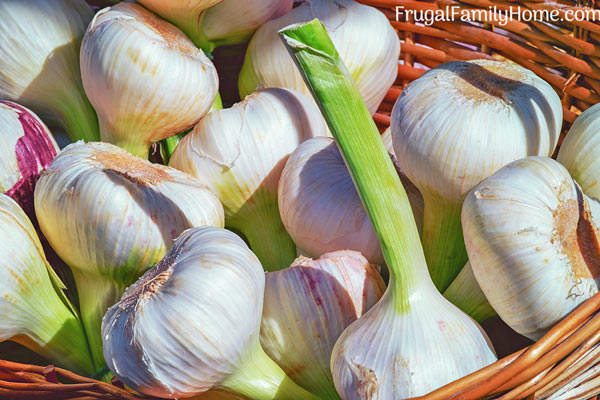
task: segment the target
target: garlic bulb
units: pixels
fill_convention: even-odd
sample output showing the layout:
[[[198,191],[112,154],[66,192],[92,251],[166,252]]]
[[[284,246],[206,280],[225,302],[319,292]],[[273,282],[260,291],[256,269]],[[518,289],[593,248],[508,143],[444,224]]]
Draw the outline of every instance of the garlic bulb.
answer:
[[[2,40],[0,47],[0,99],[11,100],[30,108],[48,122],[62,124],[72,140],[82,139],[92,141],[99,139],[97,116],[84,93],[81,80],[79,60],[80,44],[86,28],[93,16],[92,9],[82,0],[8,0],[0,2],[0,36]]]
[[[476,186],[467,197],[463,207],[462,220],[466,245],[474,274],[485,295],[500,317],[517,332],[534,340],[540,338],[545,332],[577,306],[598,291],[597,277],[600,273],[598,262],[600,255],[598,243],[600,233],[597,223],[592,217],[592,211],[600,211],[599,205],[585,196],[564,167],[552,159],[537,157],[528,157],[509,164]]]
[[[562,164],[565,166],[571,175],[581,187],[585,194],[600,200],[600,187],[599,183],[600,167],[600,157],[598,157],[598,147],[600,143],[600,104],[596,104],[585,111],[577,118],[565,138],[560,148],[557,159]]]
[[[267,273],[266,279],[264,307],[261,325],[260,341],[265,351],[295,382],[324,399],[339,399],[333,383],[329,364],[332,350],[337,338],[348,325],[360,317],[378,301],[385,290],[385,284],[376,269],[360,253],[352,251],[339,251],[325,254],[316,260],[300,256],[290,267],[280,271]]]
[[[218,78],[213,64],[181,31],[136,4],[120,3],[98,12],[86,31],[81,48],[81,67],[84,88],[98,114],[102,141],[119,145],[135,155],[146,158],[150,144],[193,127],[210,108],[216,96],[218,88]]]
[[[169,398],[188,397],[219,387],[242,394],[254,399],[310,399],[315,398],[295,385],[272,360],[266,356],[259,343],[259,329],[265,281],[264,275],[260,262],[241,239],[227,230],[210,227],[201,227],[185,231],[177,240],[165,258],[127,289],[121,300],[107,311],[102,324],[105,357],[112,372],[128,386],[145,394]]]
[[[195,179],[174,169],[150,163],[112,145],[104,143],[76,143],[66,147],[39,179],[35,192],[35,209],[42,231],[58,254],[73,270],[80,298],[82,318],[96,359],[101,358],[100,323],[105,311],[119,299],[126,287],[135,281],[145,270],[154,265],[163,257],[175,238],[185,229],[203,225],[223,226],[223,210],[217,198]]]
[[[257,87],[284,87],[297,90],[305,94],[309,94],[308,89],[277,34],[280,29],[292,24],[311,20],[317,18],[324,23],[335,45],[354,80],[370,112],[374,114],[397,75],[398,58],[400,51],[400,43],[396,33],[383,13],[374,8],[360,4],[352,0],[308,0],[281,17],[267,23],[257,30],[250,43],[239,78],[239,89],[241,98],[255,91]]]
[[[280,16],[292,9],[293,0],[246,0],[242,2],[235,0],[139,0],[140,3],[177,26],[190,37],[197,46],[210,53],[215,47],[240,43],[247,41],[255,30],[267,21]]]
[[[0,100],[0,193],[4,193],[16,200],[30,217],[34,218],[33,201],[34,188],[41,171],[48,167],[58,152],[58,147],[51,133],[43,122],[31,111],[15,103]]]
[[[315,104],[304,96],[292,90],[272,88],[259,91],[230,108],[211,112],[178,145],[170,161],[170,165],[194,176],[212,190],[219,198],[225,209],[226,225],[242,233],[247,239],[266,270],[277,270],[289,266],[296,256],[296,247],[286,231],[280,219],[277,200],[277,189],[280,176],[289,155],[303,140],[316,136],[326,136],[327,127]]]
[[[0,194],[0,262],[0,337],[0,341],[13,340],[31,349],[57,364],[86,375],[94,373],[96,369],[91,359],[83,328],[74,310],[62,292],[63,285],[46,260],[34,227],[17,203],[6,195]]]
[[[423,194],[425,205],[422,241],[432,278],[439,290],[444,291],[467,261],[460,221],[461,206],[466,195],[474,186],[509,162],[530,155],[551,156],[558,140],[562,121],[562,106],[559,98],[551,86],[532,72],[512,63],[483,60],[446,63],[428,72],[407,86],[396,102],[392,114],[392,140],[400,167]]]
[[[281,218],[286,229],[298,247],[313,257],[329,252],[344,249],[358,250],[371,262],[377,264],[383,263],[383,257],[378,239],[368,218],[343,159],[333,139],[324,137],[316,137],[308,140],[299,146],[290,156],[281,175],[278,192],[278,201]],[[409,198],[412,204],[419,204],[419,194],[415,189]],[[417,222],[423,217],[415,213]],[[418,206],[413,206],[413,210],[418,210]]]

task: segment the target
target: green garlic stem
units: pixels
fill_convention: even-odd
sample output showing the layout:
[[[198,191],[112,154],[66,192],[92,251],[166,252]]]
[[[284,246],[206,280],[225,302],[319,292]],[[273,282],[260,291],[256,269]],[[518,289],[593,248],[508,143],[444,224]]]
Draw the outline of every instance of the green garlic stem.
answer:
[[[462,231],[461,218],[461,212],[462,204],[452,204],[440,199],[434,199],[424,196],[424,214],[422,236],[422,244],[432,280],[440,292],[444,292],[459,273],[468,259]]]
[[[97,115],[95,111],[84,93],[83,87],[79,87],[75,87],[63,95],[57,94],[57,99],[63,97],[56,105],[56,110],[67,133],[72,141],[83,140],[86,142],[95,142],[100,141],[100,135]]]
[[[428,272],[417,228],[407,195],[371,116],[358,90],[321,22],[316,19],[310,22],[285,28],[279,32],[321,110],[338,145],[380,242],[385,260],[390,272],[390,285],[397,313],[407,313],[410,308],[410,297],[420,285],[432,285]]]
[[[459,274],[448,288],[443,294],[447,299],[478,322],[482,322],[489,318],[498,315],[490,305],[476,280],[469,261],[463,268]]]

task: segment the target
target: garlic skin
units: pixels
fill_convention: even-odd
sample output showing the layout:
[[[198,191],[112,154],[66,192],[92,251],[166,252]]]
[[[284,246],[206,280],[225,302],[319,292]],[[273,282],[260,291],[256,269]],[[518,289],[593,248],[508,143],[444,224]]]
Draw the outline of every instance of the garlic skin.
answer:
[[[86,31],[81,48],[81,69],[85,91],[98,114],[102,141],[113,143],[142,158],[147,158],[149,148],[152,143],[176,134],[194,126],[209,110],[217,94],[218,80],[215,67],[203,52],[197,48],[180,30],[135,4],[121,3],[98,12]]]
[[[277,33],[281,29],[292,24],[309,21],[316,18],[322,21],[327,29],[334,44],[356,84],[370,112],[374,114],[389,88],[396,78],[400,44],[398,36],[383,13],[372,7],[363,5],[351,0],[308,0],[286,14],[265,24],[257,30],[250,42],[239,78],[239,89],[241,98],[255,91],[257,87],[284,87],[297,90],[309,96],[309,91]]]
[[[35,230],[27,216],[14,200],[4,194],[0,194],[0,288],[0,341],[12,340],[21,344],[38,353],[52,362],[83,374],[90,375],[96,370],[90,356],[83,328],[74,310],[62,292],[64,286],[46,260],[42,247]]]
[[[0,2],[0,36],[2,40],[0,47],[0,99],[13,101],[31,109],[47,122],[60,125],[66,130],[72,140],[82,139],[92,141],[100,139],[97,117],[84,92],[81,80],[79,60],[80,44],[86,28],[93,16],[91,8],[82,0],[7,0]]]
[[[7,101],[0,101],[0,193],[4,193],[18,202],[30,218],[34,218],[33,200],[34,188],[41,171],[48,167],[56,155],[59,149],[52,134],[39,117],[30,110],[15,103]]]
[[[224,223],[223,209],[217,198],[197,180],[177,170],[140,159],[113,145],[105,143],[76,143],[66,147],[39,179],[35,192],[35,209],[42,231],[56,252],[73,270],[80,298],[82,318],[96,358],[101,357],[100,323],[106,309],[118,300],[127,286],[134,282],[144,271],[158,262],[172,245],[172,241],[185,229],[205,225],[222,227]]]
[[[600,104],[596,104],[585,111],[577,118],[566,136],[561,146],[558,154],[557,161],[564,165],[572,176],[581,187],[585,194],[600,200],[600,186],[598,183],[600,172],[600,161],[597,150],[600,143],[600,135],[598,132],[600,129]]]
[[[307,138],[327,135],[327,127],[316,105],[306,97],[297,92],[287,89],[271,88],[258,91],[230,108],[211,112],[180,142],[170,160],[170,165],[195,177],[217,195],[225,210],[226,225],[242,233],[248,240],[252,249],[258,256],[266,270],[277,270],[289,266],[296,256],[296,247],[284,228],[279,215],[277,199],[277,190],[281,172],[290,153]]]
[[[442,297],[429,282],[429,289],[416,292],[410,299],[410,310],[400,313],[395,306],[395,292],[388,289],[381,300],[370,310],[346,329],[335,344],[331,359],[331,368],[336,388],[342,399],[347,400],[379,399],[384,400],[404,399],[425,394],[496,361],[495,353],[484,331],[469,317]]]
[[[545,332],[577,306],[598,291],[599,259],[600,254],[598,243],[600,237],[597,222],[592,219],[592,199],[587,198],[563,166],[550,158],[528,157],[509,164],[476,186],[466,199],[463,207],[462,218],[466,246],[474,274],[487,299],[503,320],[517,332],[534,340],[539,339]]]
[[[295,382],[324,399],[334,399],[339,398],[335,390],[329,365],[332,349],[338,337],[347,326],[361,316],[379,300],[385,291],[385,285],[375,266],[370,264],[360,253],[352,251],[339,251],[325,254],[316,260],[300,256],[288,269],[267,273],[266,278],[264,307],[262,319],[260,340],[265,351]]]
[[[259,343],[259,331],[265,280],[260,262],[241,239],[227,230],[211,227],[201,227],[184,231],[164,259],[127,289],[121,300],[107,311],[102,324],[102,335],[104,342],[104,354],[110,368],[120,380],[130,387],[145,394],[169,398],[190,397],[218,387],[236,391],[256,387],[264,393],[248,392],[250,398],[272,398],[264,394],[274,386],[260,379],[276,365],[264,355]],[[245,381],[247,373],[255,379]],[[278,379],[285,379],[280,369]],[[299,389],[300,399],[306,393]],[[262,369],[260,363],[266,363]]]
[[[316,257],[322,254],[342,249],[349,249],[359,251],[372,263],[381,265],[384,261],[379,242],[359,197],[347,168],[337,146],[332,138],[318,137],[305,141],[292,153],[283,170],[278,189],[278,201],[281,218],[286,229],[298,247],[311,256]],[[407,191],[417,221],[421,221],[423,217],[418,215],[419,194],[417,190]]]
[[[559,136],[562,120],[562,106],[559,97],[551,86],[532,72],[512,63],[484,60],[448,62],[431,70],[407,86],[398,99],[392,111],[391,126],[393,145],[400,167],[423,194],[425,204],[424,223],[422,239],[428,265],[438,290],[445,290],[467,261],[460,225],[460,214],[462,203],[468,192],[477,184],[511,161],[528,156],[550,156],[553,152]]]

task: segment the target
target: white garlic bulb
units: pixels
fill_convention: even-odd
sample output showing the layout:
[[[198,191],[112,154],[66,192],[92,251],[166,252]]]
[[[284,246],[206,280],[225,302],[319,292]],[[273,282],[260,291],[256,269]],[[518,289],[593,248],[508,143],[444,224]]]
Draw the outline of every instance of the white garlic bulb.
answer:
[[[102,141],[119,145],[135,155],[146,159],[150,143],[169,137],[194,126],[209,110],[216,96],[218,88],[218,79],[214,65],[179,29],[160,19],[142,7],[134,4],[120,3],[97,13],[87,30],[81,46],[81,66],[84,89],[98,114]]]
[[[305,94],[310,93],[277,33],[280,29],[295,23],[305,22],[317,18],[324,23],[339,53],[356,84],[370,112],[374,114],[397,75],[400,46],[398,36],[383,13],[374,8],[360,4],[352,0],[308,0],[281,17],[270,21],[257,30],[250,43],[239,78],[240,97],[244,97],[259,87],[284,87],[297,90]]]
[[[280,219],[277,200],[277,189],[282,170],[289,155],[302,141],[315,136],[326,136],[327,127],[316,105],[306,97],[294,91],[286,89],[271,88],[256,92],[231,108],[211,112],[180,142],[170,160],[171,166],[191,174],[211,189],[221,201],[225,209],[226,225],[242,233],[267,270],[283,269],[291,264],[296,254],[296,247],[286,231]]]
[[[97,369],[91,358],[83,328],[74,310],[62,292],[64,286],[47,262],[40,242],[33,226],[26,215],[14,200],[4,194],[0,194],[0,312],[0,341],[13,340],[40,354],[56,364],[72,369],[80,373],[90,375]]]
[[[278,192],[278,201],[281,218],[286,229],[298,247],[311,256],[316,257],[327,252],[345,249],[357,250],[372,263],[380,264],[384,262],[379,242],[359,197],[345,163],[333,139],[324,137],[310,139],[303,143],[291,154],[281,175]],[[408,191],[413,210],[417,210],[420,198],[417,190]],[[415,213],[417,222],[423,217]]]
[[[151,163],[134,156],[115,146],[105,143],[76,143],[66,147],[39,179],[35,192],[35,209],[42,231],[56,252],[73,270],[80,298],[82,318],[96,358],[101,356],[100,322],[107,308],[118,300],[126,287],[135,281],[144,271],[158,262],[183,230],[193,227],[207,225],[222,227],[224,223],[223,209],[217,198],[197,180],[175,169]]]
[[[468,254],[475,277],[488,300],[501,318],[517,332],[534,340],[539,339],[545,332],[577,306],[598,291],[598,261],[600,254],[598,243],[600,232],[592,216],[592,205],[595,201],[586,197],[563,166],[550,158],[529,157],[511,163],[498,171],[475,187],[467,197],[463,206],[462,221]],[[600,211],[597,203],[594,208]]]
[[[585,111],[576,119],[565,138],[560,148],[557,159],[562,164],[565,166],[571,175],[581,187],[585,194],[600,200],[600,158],[598,155],[598,147],[600,144],[600,104],[596,104]]]
[[[347,326],[368,311],[381,297],[385,289],[385,285],[375,266],[370,264],[360,253],[352,251],[339,251],[326,254],[315,260],[301,256],[288,268],[266,274],[265,296],[260,338],[264,350],[296,383],[324,399],[332,399],[339,398],[334,387],[329,364],[332,350],[337,338]]]
[[[431,70],[407,86],[398,99],[393,109],[391,122],[393,146],[401,169],[423,194],[425,204],[422,240],[428,265],[434,281],[439,290],[445,290],[467,261],[460,223],[461,206],[466,195],[474,186],[503,166],[514,160],[531,155],[551,156],[556,145],[562,124],[562,107],[559,97],[551,86],[532,72],[512,63],[486,60],[447,63]]]
[[[241,239],[227,230],[210,227],[201,227],[185,231],[177,240],[165,258],[127,290],[120,301],[108,310],[102,324],[105,357],[109,367],[123,383],[143,393],[168,398],[188,397],[202,393],[212,388],[222,388],[243,394],[255,399],[313,399],[310,395],[294,384],[264,353],[259,343],[259,329],[265,280],[260,262]]]
[[[0,2],[0,93],[0,99],[11,100],[30,108],[43,118],[48,123],[52,122],[63,126],[72,140],[82,139],[92,141],[99,139],[98,122],[95,112],[85,95],[81,80],[79,60],[80,44],[86,28],[93,16],[93,12],[84,0],[6,0]]]

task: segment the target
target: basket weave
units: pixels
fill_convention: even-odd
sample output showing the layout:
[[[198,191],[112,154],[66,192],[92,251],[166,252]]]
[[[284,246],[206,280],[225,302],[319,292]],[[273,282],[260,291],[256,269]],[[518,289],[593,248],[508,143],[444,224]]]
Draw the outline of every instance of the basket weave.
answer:
[[[428,69],[448,61],[482,59],[509,59],[531,70],[552,85],[562,99],[564,114],[564,134],[580,112],[600,101],[600,23],[585,21],[566,22],[555,25],[539,22],[510,22],[501,29],[484,20],[469,22],[436,22],[430,27],[404,19],[396,21],[396,6],[414,10],[435,10],[457,5],[464,9],[487,9],[492,6],[504,11],[510,6],[533,10],[547,9],[556,10],[563,16],[566,10],[584,7],[571,1],[532,0],[528,1],[494,0],[447,0],[429,1],[407,0],[357,0],[362,3],[379,8],[390,20],[402,40],[402,52],[396,81],[387,94],[374,118],[381,131],[389,126],[391,108],[405,86],[422,75]],[[597,399],[600,392],[600,292],[581,305],[536,343],[493,364],[417,399],[430,400],[461,399],[539,399],[558,400]],[[41,367],[0,360],[0,399],[103,399],[126,400],[153,399],[125,389],[117,380],[110,384],[79,376],[71,372],[51,366]],[[87,0],[92,5],[105,5],[105,0]],[[600,7],[600,0],[594,4],[590,2],[589,7]]]

